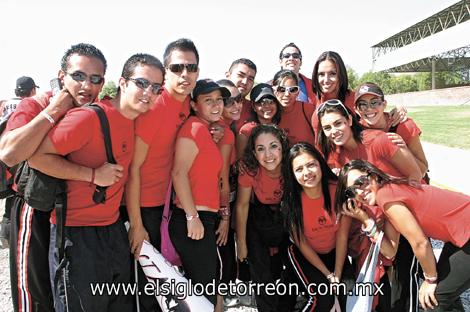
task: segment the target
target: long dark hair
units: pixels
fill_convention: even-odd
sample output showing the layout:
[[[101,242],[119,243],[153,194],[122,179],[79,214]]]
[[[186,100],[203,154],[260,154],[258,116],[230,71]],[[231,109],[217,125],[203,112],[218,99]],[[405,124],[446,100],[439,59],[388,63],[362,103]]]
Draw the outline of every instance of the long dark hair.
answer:
[[[264,133],[270,133],[280,141],[282,150],[282,159],[281,166],[285,159],[286,159],[289,148],[289,145],[287,136],[283,130],[277,126],[272,124],[266,125],[260,124],[253,129],[250,135],[242,157],[243,166],[246,170],[248,174],[254,176],[257,172],[260,166],[258,161],[255,156],[255,143],[258,136]]]
[[[370,175],[370,176],[375,178],[380,187],[384,185],[389,183],[402,184],[406,184],[410,185],[408,178],[396,178],[391,176],[387,174],[377,167],[369,162],[365,160],[359,159],[355,159],[343,166],[338,177],[338,184],[336,189],[335,198],[335,212],[338,213],[342,210],[342,205],[349,199],[346,195],[347,183],[348,175],[351,170],[358,170]]]
[[[359,144],[362,143],[362,132],[363,128],[349,109],[344,104],[336,105],[330,105],[327,101],[320,106],[317,112],[318,116],[318,123],[317,134],[318,132],[317,142],[325,158],[328,159],[329,154],[336,148],[333,142],[329,141],[325,134],[324,135],[321,119],[325,114],[330,113],[338,113],[343,116],[347,119],[351,119],[352,123],[351,128],[354,140]]]
[[[303,213],[301,197],[303,190],[302,186],[298,182],[294,173],[293,160],[301,154],[306,153],[315,158],[319,163],[322,174],[321,185],[324,202],[324,208],[330,215],[332,211],[332,199],[329,190],[329,183],[332,181],[337,181],[337,176],[331,171],[321,153],[310,144],[305,142],[299,142],[290,149],[283,168],[284,191],[281,206],[286,219],[287,228],[291,235],[294,235],[298,237],[303,233]]]
[[[341,57],[337,52],[331,51],[324,51],[318,58],[314,66],[312,76],[312,88],[318,99],[321,99],[322,92],[321,87],[318,81],[318,72],[319,64],[324,61],[329,60],[335,63],[337,70],[337,74],[339,78],[339,86],[337,98],[344,103],[347,95],[350,91],[349,89],[348,78],[347,70],[343,61]]]

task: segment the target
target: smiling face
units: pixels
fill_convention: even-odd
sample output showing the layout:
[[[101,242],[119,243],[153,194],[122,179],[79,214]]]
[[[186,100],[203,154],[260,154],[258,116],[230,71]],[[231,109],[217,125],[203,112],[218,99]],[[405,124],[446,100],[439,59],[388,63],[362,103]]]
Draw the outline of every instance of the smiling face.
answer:
[[[354,169],[349,171],[347,179],[347,187],[353,188],[356,194],[355,199],[364,204],[372,206],[376,205],[376,197],[378,189],[379,188],[375,178],[372,176],[367,177],[367,173],[356,169]]]
[[[300,68],[302,64],[302,62],[299,51],[294,47],[286,47],[282,52],[281,58],[279,61],[282,69],[291,70],[295,72],[297,74],[299,74]],[[293,57],[295,56],[300,56],[298,57]]]
[[[279,85],[274,86],[275,94],[277,98],[283,107],[292,107],[296,101],[296,99],[299,93],[299,89],[297,84],[294,79],[293,79],[289,77],[285,77],[279,84]],[[297,87],[297,91],[295,92],[290,92],[290,87]],[[285,92],[281,92],[284,88]]]
[[[272,119],[275,115],[277,112],[277,105],[274,99],[273,99],[269,97],[266,97],[260,100],[260,101],[253,104],[253,108],[256,114],[260,123],[265,124],[271,123]]]
[[[271,133],[262,133],[258,135],[255,141],[255,148],[254,153],[255,157],[261,166],[268,171],[275,172],[279,171],[280,173],[282,158],[282,147],[281,143],[278,138]]]
[[[310,154],[306,152],[302,152],[296,157],[292,160],[292,164],[293,172],[298,183],[304,190],[309,189],[321,189],[321,184],[322,174],[320,164],[316,158]]]
[[[224,106],[223,113],[223,117],[229,120],[233,120],[236,121],[240,119],[242,110],[243,100],[240,91],[235,87],[230,86],[226,86],[226,88],[230,91],[231,95],[230,97],[233,98],[237,98],[238,96],[238,99],[234,101],[231,105],[228,105]]]
[[[365,94],[359,98],[356,103],[356,111],[363,120],[371,127],[379,126],[386,123],[384,112],[386,105],[386,101],[382,101],[381,97],[371,94]]]
[[[223,108],[223,98],[220,90],[216,90],[206,94],[202,94],[197,96],[197,102],[191,101],[191,105],[197,116],[204,121],[208,123],[215,122],[221,119]]]
[[[330,112],[324,114],[321,118],[321,123],[322,129],[326,137],[330,140],[336,145],[343,146],[350,142],[353,138],[351,127],[353,121],[349,118],[347,118],[337,112]]]
[[[331,96],[336,97],[339,89],[339,75],[337,67],[335,63],[331,60],[327,59],[319,63],[317,79],[322,92],[327,95]]]

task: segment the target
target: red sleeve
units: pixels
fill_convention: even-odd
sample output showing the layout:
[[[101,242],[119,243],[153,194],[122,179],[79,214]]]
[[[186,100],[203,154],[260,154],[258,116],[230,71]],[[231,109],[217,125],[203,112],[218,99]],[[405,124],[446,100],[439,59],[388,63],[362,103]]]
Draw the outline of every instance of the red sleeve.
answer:
[[[380,208],[382,210],[383,210],[385,205],[389,203],[396,202],[405,202],[406,200],[405,195],[404,197],[404,192],[400,192],[400,188],[401,186],[396,184],[390,183],[391,184],[386,184],[380,188],[377,192],[376,198],[377,204]]]
[[[254,187],[254,177],[246,173],[240,173],[238,177],[238,184],[243,187]]]
[[[185,137],[190,139],[194,141],[199,149],[201,149],[207,144],[208,140],[213,140],[209,132],[208,125],[204,123],[199,122],[192,118],[189,118],[178,133],[178,137]]]
[[[367,131],[371,131],[371,135],[375,136],[375,139],[371,142],[372,146],[372,150],[374,154],[378,157],[383,157],[381,158],[389,159],[395,155],[399,148],[396,144],[392,143],[388,137],[385,132],[377,130],[364,130]]]
[[[156,108],[150,110],[146,113],[138,117],[137,116],[135,127],[135,134],[141,138],[146,144],[150,146],[154,139],[155,135],[158,131],[162,122],[165,117],[165,110],[163,109],[158,110],[158,106],[154,107]]]
[[[404,122],[398,125],[396,133],[400,135],[404,140],[408,145],[409,143],[414,138],[420,136],[421,132],[419,128],[413,120],[409,118]]]
[[[20,102],[8,121],[5,132],[13,130],[22,127],[28,123],[40,113],[42,109],[39,104],[32,98],[26,98]]]
[[[244,135],[244,136],[248,137],[250,136],[252,131],[257,125],[255,122],[251,122],[244,124],[241,128],[239,132],[239,133]]]
[[[68,111],[62,120],[49,132],[48,136],[57,151],[60,155],[66,155],[72,152],[80,149],[90,141],[93,135],[94,124],[99,122],[98,118],[95,112],[90,109],[82,108],[77,108]]]

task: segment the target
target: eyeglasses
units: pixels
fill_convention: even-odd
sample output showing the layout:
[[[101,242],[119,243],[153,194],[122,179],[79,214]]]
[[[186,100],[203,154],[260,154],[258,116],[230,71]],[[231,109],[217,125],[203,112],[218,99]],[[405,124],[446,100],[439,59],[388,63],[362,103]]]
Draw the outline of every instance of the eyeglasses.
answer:
[[[183,72],[186,67],[187,72],[191,72],[192,73],[197,72],[198,68],[198,64],[169,64],[167,68],[172,72],[175,73],[179,73]]]
[[[332,100],[328,100],[319,106],[318,110],[317,115],[319,115],[324,112],[327,107],[330,106],[338,106],[342,107],[349,117],[349,115],[350,115],[348,110],[340,100],[336,99],[330,99]]]
[[[238,96],[233,97],[229,97],[224,99],[224,105],[226,106],[230,106],[234,104],[236,102],[238,103],[242,101],[243,97],[241,94],[236,95]]]
[[[98,85],[102,83],[104,79],[105,78],[99,75],[92,75],[88,76],[88,75],[80,71],[76,71],[72,73],[65,73],[68,75],[75,81],[80,82],[82,82],[88,79],[89,77],[89,81],[93,84]]]
[[[297,86],[285,87],[287,86],[277,86],[276,91],[281,93],[285,93],[286,91],[291,94],[294,94],[298,92],[299,91],[299,87]]]
[[[163,88],[161,84],[156,83],[152,83],[146,79],[144,78],[128,78],[128,80],[130,80],[134,82],[137,87],[143,90],[146,90],[150,85],[151,87],[152,94],[159,95],[163,92]]]
[[[359,100],[356,104],[356,105],[360,111],[365,111],[369,108],[373,109],[378,107],[378,106],[382,105],[383,101],[380,99],[373,99],[369,102],[368,102],[364,100]]]
[[[270,105],[275,104],[275,101],[273,99],[269,98],[263,98],[261,101],[257,102],[254,103],[255,106],[259,106]]]
[[[300,53],[297,53],[293,52],[295,53],[283,53],[282,56],[283,59],[287,59],[291,57],[291,56],[295,59],[300,59],[301,57]]]
[[[368,175],[362,175],[356,179],[352,185],[346,188],[345,193],[346,198],[354,198],[357,194],[357,190],[359,189],[363,190],[364,189],[368,186],[370,185],[370,180],[371,174],[366,174]]]

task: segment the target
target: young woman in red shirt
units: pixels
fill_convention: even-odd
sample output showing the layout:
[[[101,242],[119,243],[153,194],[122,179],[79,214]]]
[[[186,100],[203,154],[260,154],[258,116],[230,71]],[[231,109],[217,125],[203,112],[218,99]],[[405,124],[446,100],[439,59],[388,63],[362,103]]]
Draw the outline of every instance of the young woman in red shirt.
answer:
[[[374,221],[360,209],[351,210],[342,208],[349,198],[356,203],[356,208],[360,204],[371,206],[376,206],[381,210],[392,227],[386,227],[385,234],[394,247],[393,251],[397,252],[399,236],[403,235],[409,242],[423,269],[424,279],[419,291],[419,300],[423,308],[435,311],[448,311],[460,294],[470,287],[470,222],[470,196],[424,184],[419,186],[409,184],[408,179],[392,177],[367,161],[361,160],[353,160],[342,168],[339,177],[335,209],[337,213],[342,211],[361,221],[364,231],[368,236],[373,238],[379,231]],[[446,242],[437,263],[428,237]]]

